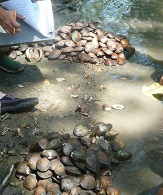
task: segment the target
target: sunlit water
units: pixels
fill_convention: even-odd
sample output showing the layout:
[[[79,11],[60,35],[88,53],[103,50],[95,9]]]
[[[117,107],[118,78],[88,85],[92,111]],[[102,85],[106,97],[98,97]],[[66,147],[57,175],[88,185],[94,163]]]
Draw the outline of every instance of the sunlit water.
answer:
[[[99,27],[121,35],[125,35],[136,49],[135,55],[130,59],[128,61],[125,66],[117,68],[118,69],[103,74],[104,82],[109,87],[113,98],[127,106],[125,112],[112,112],[109,119],[115,126],[118,130],[122,130],[121,134],[126,138],[128,138],[128,147],[133,153],[133,157],[132,162],[127,162],[116,176],[114,182],[120,189],[122,195],[157,195],[158,187],[163,181],[163,110],[163,106],[162,102],[143,96],[141,92],[141,89],[144,84],[149,85],[155,82],[159,82],[160,77],[163,75],[163,0],[94,0],[84,1],[81,9],[83,20],[88,21],[94,20],[99,23]],[[104,117],[100,119],[107,122],[109,120]],[[103,97],[103,101],[107,100],[107,98]]]

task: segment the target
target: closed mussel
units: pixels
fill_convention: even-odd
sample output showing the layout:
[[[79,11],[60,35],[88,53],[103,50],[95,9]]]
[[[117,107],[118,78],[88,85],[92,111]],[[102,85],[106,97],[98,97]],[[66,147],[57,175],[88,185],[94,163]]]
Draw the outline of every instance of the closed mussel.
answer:
[[[96,186],[96,182],[94,176],[91,174],[86,174],[82,177],[81,182],[81,184],[79,185],[83,186],[81,187],[87,190],[90,190],[95,188]]]
[[[113,151],[117,151],[122,150],[124,149],[126,144],[125,143],[123,139],[119,137],[115,137],[114,139],[110,141],[111,146],[113,150]]]

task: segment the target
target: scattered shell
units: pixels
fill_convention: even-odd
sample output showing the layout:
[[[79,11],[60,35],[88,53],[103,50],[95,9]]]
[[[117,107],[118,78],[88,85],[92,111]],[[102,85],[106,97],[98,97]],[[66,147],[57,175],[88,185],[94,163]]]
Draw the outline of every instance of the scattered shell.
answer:
[[[121,110],[124,109],[124,106],[120,104],[113,104],[111,107],[117,110]]]

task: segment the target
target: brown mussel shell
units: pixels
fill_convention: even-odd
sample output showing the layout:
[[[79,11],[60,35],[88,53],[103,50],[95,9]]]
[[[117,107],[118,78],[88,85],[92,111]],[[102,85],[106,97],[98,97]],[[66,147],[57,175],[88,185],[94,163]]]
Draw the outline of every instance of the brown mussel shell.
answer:
[[[37,152],[45,150],[48,144],[48,140],[45,138],[43,138],[37,141],[33,142],[30,148],[30,151],[35,152]]]
[[[80,185],[81,185],[83,189],[90,190],[94,189],[96,186],[96,182],[94,176],[90,174],[86,174],[82,177],[81,181]]]
[[[51,60],[58,58],[61,54],[61,51],[56,49],[52,51],[49,53],[48,59]]]
[[[35,174],[29,174],[25,179],[23,183],[23,185],[26,189],[30,190],[30,191],[35,189],[37,185],[37,181],[36,176]]]
[[[37,171],[37,175],[42,179],[46,179],[51,178],[53,174],[52,171],[48,170],[45,172]]]
[[[73,130],[73,134],[78,137],[82,137],[86,135],[87,135],[88,131],[89,131],[87,127],[83,125],[79,125]]]
[[[39,153],[35,153],[31,154],[28,160],[27,159],[28,165],[30,168],[30,169],[35,170],[36,170],[36,166],[37,162],[41,157]]]
[[[46,187],[46,190],[48,195],[59,195],[63,194],[61,193],[59,185],[56,183],[50,183],[52,184],[48,184]]]
[[[105,189],[112,186],[113,184],[113,182],[111,178],[107,176],[102,176],[100,177],[101,187],[103,189]]]
[[[107,195],[119,195],[119,193],[118,189],[117,189],[113,187],[109,187],[105,189],[107,190],[106,191]]]
[[[37,186],[33,192],[33,194],[31,195],[46,195],[46,189],[45,188],[41,186]]]
[[[72,178],[73,177],[67,176],[61,180],[61,190],[65,192],[71,192],[69,191],[73,188],[72,187],[76,186]]]
[[[27,175],[31,173],[31,171],[29,167],[30,166],[28,166],[26,161],[21,161],[23,162],[19,162],[17,166],[16,171],[17,173]]]
[[[43,157],[45,157],[50,160],[58,157],[58,153],[54,150],[44,150],[43,153],[42,151],[40,155]]]
[[[42,157],[44,158],[41,158],[37,161],[36,166],[37,170],[44,172],[46,172],[50,167],[50,162],[46,157]]]

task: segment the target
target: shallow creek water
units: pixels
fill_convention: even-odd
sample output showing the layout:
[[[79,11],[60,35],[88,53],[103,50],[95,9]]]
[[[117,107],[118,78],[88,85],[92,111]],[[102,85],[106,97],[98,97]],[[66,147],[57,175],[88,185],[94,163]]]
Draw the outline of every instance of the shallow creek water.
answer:
[[[100,27],[108,30],[117,34],[123,34],[127,37],[136,49],[135,55],[129,59],[125,66],[119,67],[115,70],[109,71],[103,75],[104,84],[109,87],[112,98],[125,106],[125,111],[112,112],[109,117],[103,116],[101,120],[106,122],[109,120],[120,133],[127,141],[127,149],[133,152],[133,160],[124,164],[115,177],[114,182],[119,188],[122,195],[157,195],[158,187],[163,181],[163,106],[162,102],[149,96],[143,95],[141,91],[143,86],[144,85],[148,86],[155,82],[159,82],[160,76],[163,75],[163,0],[106,0],[99,1],[95,0],[91,0],[84,3],[81,11],[84,18],[84,20],[94,20],[98,22]],[[107,102],[107,97],[104,95],[103,100]]]

